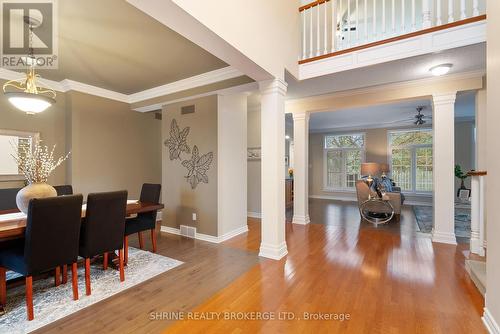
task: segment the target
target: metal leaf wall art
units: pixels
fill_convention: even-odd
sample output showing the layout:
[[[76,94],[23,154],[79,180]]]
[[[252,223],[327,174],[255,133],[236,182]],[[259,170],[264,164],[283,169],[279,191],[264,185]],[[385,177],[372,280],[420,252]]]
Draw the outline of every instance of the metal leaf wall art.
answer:
[[[171,123],[170,132],[170,137],[164,143],[169,149],[170,160],[174,160],[178,159],[181,160],[180,154],[183,152],[189,154],[191,151],[187,143],[187,137],[190,131],[190,127],[186,127],[181,132],[175,119],[173,119]]]
[[[192,189],[195,189],[200,182],[208,183],[208,178],[207,173],[210,167],[210,165],[213,159],[213,152],[210,152],[201,156],[199,154],[198,148],[195,144],[192,151],[192,156],[190,160],[183,160],[182,165],[188,170],[188,174],[185,177],[190,184]]]
[[[182,165],[187,169],[188,173],[185,177],[188,183],[190,183],[192,190],[196,189],[197,185],[201,182],[208,184],[209,181],[207,173],[213,160],[213,151],[200,156],[198,147],[195,145],[193,146],[191,159],[182,161]],[[181,160],[181,153],[186,153],[187,154],[191,153],[191,149],[187,144],[187,138],[190,131],[190,127],[186,127],[181,132],[177,123],[177,122],[174,118],[171,123],[170,132],[170,137],[164,143],[169,149],[170,160]]]

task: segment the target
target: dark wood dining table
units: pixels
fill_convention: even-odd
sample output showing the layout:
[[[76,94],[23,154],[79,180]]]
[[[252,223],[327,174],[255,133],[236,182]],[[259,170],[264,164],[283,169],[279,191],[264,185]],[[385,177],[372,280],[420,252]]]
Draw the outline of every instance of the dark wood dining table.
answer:
[[[0,211],[0,242],[2,241],[25,237],[24,236],[27,217],[17,209]],[[140,213],[160,210],[164,208],[164,204],[158,203],[143,202],[132,200],[127,201],[126,212],[127,216]],[[84,218],[86,206],[82,205],[82,216]]]

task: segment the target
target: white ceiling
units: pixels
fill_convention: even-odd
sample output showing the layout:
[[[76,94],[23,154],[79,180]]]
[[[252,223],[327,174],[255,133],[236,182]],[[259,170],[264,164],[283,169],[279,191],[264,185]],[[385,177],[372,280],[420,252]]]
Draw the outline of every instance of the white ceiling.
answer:
[[[301,81],[296,81],[292,76],[287,73],[286,80],[288,84],[287,99],[292,99],[360,88],[383,84],[428,78],[432,76],[429,72],[429,68],[435,65],[445,63],[452,63],[453,67],[449,74],[483,70],[486,71],[486,47],[484,43],[469,46],[447,50],[439,53],[429,54],[351,70]]]
[[[411,125],[418,106],[424,106],[425,108],[422,113],[427,116],[432,115],[431,100],[422,99],[368,107],[349,109],[330,112],[312,113],[310,120],[310,132],[335,131],[340,131],[358,129],[407,126]],[[473,119],[475,112],[475,92],[464,92],[458,94],[455,107],[455,118],[458,120]],[[427,120],[430,125],[432,120]]]

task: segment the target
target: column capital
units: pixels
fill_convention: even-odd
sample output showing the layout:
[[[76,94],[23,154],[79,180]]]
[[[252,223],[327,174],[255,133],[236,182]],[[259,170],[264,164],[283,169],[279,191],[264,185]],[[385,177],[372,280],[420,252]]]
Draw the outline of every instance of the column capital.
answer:
[[[287,87],[288,85],[284,80],[275,78],[270,80],[262,81],[259,82],[259,88],[262,95],[265,95],[275,93],[285,96],[287,91]]]
[[[456,96],[457,92],[449,92],[445,93],[437,93],[432,95],[432,101],[433,105],[443,105],[454,104],[456,99]]]
[[[293,111],[292,113],[293,119],[294,121],[301,120],[309,120],[310,116],[310,113],[306,111]]]

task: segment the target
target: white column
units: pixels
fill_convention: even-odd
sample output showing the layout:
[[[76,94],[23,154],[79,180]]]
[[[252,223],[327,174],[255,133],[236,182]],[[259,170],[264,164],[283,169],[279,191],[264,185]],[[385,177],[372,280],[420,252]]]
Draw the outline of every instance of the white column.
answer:
[[[310,223],[310,220],[308,208],[308,168],[309,128],[309,113],[305,112],[293,112],[294,128],[294,192],[293,223],[305,225]]]
[[[285,99],[287,83],[279,79],[259,82],[261,94],[261,135],[262,155],[261,168],[262,172],[261,183],[262,218],[261,225],[261,243],[259,256],[279,260],[287,254],[287,248],[285,238],[285,124]]]
[[[471,230],[470,249],[472,253],[482,256],[485,256],[484,243],[484,204],[485,200],[484,183],[484,177],[480,172],[471,176]]]
[[[454,152],[454,107],[456,96],[456,92],[433,95],[433,170],[434,192],[433,196],[434,214],[433,220],[434,226],[432,236],[432,241],[444,243],[456,244],[456,239],[454,229],[454,200],[455,196],[454,181],[454,165],[455,161]]]

